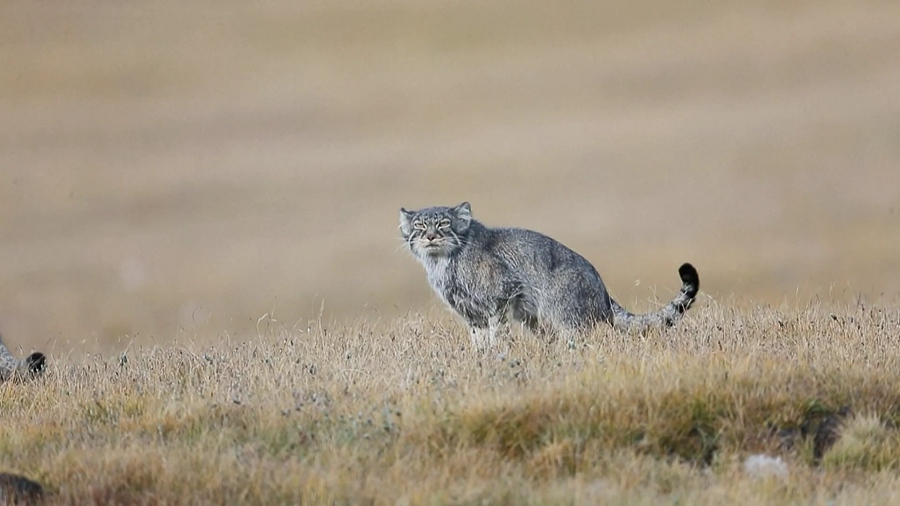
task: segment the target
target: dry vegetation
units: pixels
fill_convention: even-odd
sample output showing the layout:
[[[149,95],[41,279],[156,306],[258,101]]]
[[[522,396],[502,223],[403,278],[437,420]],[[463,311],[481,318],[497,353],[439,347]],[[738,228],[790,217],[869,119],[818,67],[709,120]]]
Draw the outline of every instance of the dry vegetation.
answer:
[[[480,357],[468,349],[465,331],[456,322],[411,316],[385,323],[316,324],[307,329],[289,329],[274,320],[261,320],[259,338],[251,343],[218,342],[211,346],[183,343],[57,363],[42,382],[1,386],[0,466],[39,478],[59,503],[192,503],[499,504],[788,504],[889,504],[900,496],[900,432],[900,391],[897,387],[899,310],[868,306],[833,308],[817,304],[801,310],[737,309],[714,305],[696,310],[678,329],[639,336],[600,330],[574,352],[514,330],[499,353]],[[744,468],[744,460],[755,453],[782,458],[785,469],[751,473]]]
[[[182,329],[200,337],[253,338],[256,317],[274,309],[285,322],[313,316],[324,299],[326,319],[354,319],[369,307],[388,318],[427,309],[432,297],[419,268],[397,249],[397,209],[471,201],[475,216],[489,224],[528,227],[553,236],[593,261],[618,300],[639,311],[652,286],[677,288],[676,266],[691,260],[702,273],[705,292],[718,299],[736,294],[762,304],[803,303],[813,296],[898,294],[900,231],[900,93],[900,3],[893,1],[648,0],[570,1],[558,6],[537,0],[425,0],[217,2],[161,0],[148,5],[105,0],[67,5],[29,0],[7,0],[0,5],[0,329],[10,345],[64,352],[120,352],[128,343],[165,344]]]
[[[900,231],[900,3],[895,1],[639,0],[549,2],[532,0],[225,1],[162,0],[153,3],[2,1],[0,8],[0,328],[14,352],[47,351],[52,369],[40,383],[0,385],[0,469],[35,477],[62,503],[459,503],[900,504],[898,300]],[[648,294],[667,300],[683,260],[699,267],[706,301],[676,330],[642,337],[600,332],[574,352],[516,335],[502,358],[472,356],[463,329],[437,309],[420,269],[398,246],[397,209],[465,201],[486,224],[528,227],[551,235],[592,260],[618,300],[635,311],[649,310]]]

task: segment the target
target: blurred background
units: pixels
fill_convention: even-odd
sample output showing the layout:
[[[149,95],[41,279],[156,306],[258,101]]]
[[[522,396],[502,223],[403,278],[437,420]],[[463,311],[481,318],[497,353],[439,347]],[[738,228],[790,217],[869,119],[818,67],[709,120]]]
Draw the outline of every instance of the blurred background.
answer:
[[[900,3],[895,1],[613,0],[602,2],[412,0],[211,2],[181,0],[148,2],[7,0],[0,4],[0,328],[11,347],[62,352],[68,349],[119,350],[127,346],[224,335],[252,339],[264,314],[290,329],[320,315],[330,321],[396,317],[411,311],[442,313],[419,266],[403,249],[397,232],[398,209],[472,202],[474,216],[489,225],[509,225],[542,230],[594,262],[615,297],[633,310],[651,310],[678,290],[677,265],[690,260],[700,271],[706,303],[804,305],[814,299],[898,302],[900,277]]]

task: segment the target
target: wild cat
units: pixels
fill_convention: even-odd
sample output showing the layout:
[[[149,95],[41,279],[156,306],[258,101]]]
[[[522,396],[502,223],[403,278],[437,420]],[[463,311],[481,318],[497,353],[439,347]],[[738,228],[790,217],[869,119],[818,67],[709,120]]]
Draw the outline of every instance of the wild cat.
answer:
[[[429,283],[442,300],[468,323],[474,347],[496,346],[497,329],[511,317],[537,334],[553,333],[572,342],[574,335],[592,328],[602,322],[621,329],[642,329],[652,326],[672,326],[694,302],[699,289],[699,275],[691,264],[685,263],[678,269],[683,285],[678,295],[658,312],[639,315],[632,314],[610,297],[596,269],[583,257],[552,238],[531,230],[512,228],[489,228],[473,219],[470,204],[466,202],[454,207],[431,207],[415,211],[400,209],[400,232],[410,251],[424,267]]]
[[[46,366],[46,358],[44,354],[39,352],[32,353],[24,359],[19,359],[12,355],[2,341],[2,337],[0,337],[0,383],[16,378],[21,379],[25,379],[34,377],[42,373]]]

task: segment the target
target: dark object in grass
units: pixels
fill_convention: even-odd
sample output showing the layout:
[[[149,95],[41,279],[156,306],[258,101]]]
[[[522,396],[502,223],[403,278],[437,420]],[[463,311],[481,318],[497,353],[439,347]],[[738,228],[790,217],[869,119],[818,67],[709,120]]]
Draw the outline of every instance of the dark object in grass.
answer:
[[[0,473],[0,503],[5,504],[38,504],[44,497],[44,490],[42,485],[26,477],[9,473]]]

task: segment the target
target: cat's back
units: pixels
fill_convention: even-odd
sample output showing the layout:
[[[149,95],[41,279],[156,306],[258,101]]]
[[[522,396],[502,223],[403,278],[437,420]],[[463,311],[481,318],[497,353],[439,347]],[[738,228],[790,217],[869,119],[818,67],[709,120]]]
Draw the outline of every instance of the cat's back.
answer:
[[[553,238],[533,230],[521,228],[504,228],[489,229],[493,239],[492,243],[493,251],[519,267],[526,267],[530,266],[539,267],[552,271],[561,268],[594,268],[582,256]]]

